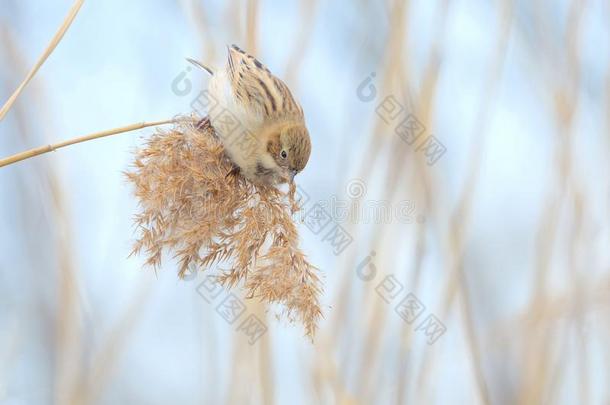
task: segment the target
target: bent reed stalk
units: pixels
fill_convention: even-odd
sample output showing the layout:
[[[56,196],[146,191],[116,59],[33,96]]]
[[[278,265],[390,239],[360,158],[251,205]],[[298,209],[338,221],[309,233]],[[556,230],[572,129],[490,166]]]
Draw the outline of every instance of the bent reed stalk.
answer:
[[[178,122],[180,120],[172,119],[170,120],[166,120],[150,122],[142,122],[121,127],[93,133],[85,136],[75,138],[54,144],[45,145],[16,154],[0,160],[0,167],[2,167],[43,154],[54,151],[61,148],[75,144],[88,141],[99,138],[137,130],[149,127],[164,125]]]
[[[68,14],[49,44],[37,61],[33,68],[28,72],[27,76],[7,101],[0,109],[0,121],[2,121],[17,99],[25,88],[34,77],[39,70],[61,41],[68,29],[72,24],[85,0],[76,0]]]

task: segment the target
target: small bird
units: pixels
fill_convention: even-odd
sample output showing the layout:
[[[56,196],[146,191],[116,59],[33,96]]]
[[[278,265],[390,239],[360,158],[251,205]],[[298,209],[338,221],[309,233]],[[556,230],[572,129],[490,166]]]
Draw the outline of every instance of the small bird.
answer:
[[[284,82],[275,76],[258,60],[235,45],[228,47],[228,60],[225,68],[213,69],[195,60],[187,58],[189,62],[205,70],[212,75],[208,87],[209,96],[215,104],[208,113],[211,123],[222,142],[229,157],[244,176],[255,183],[272,185],[293,181],[295,175],[304,169],[309,159],[311,151],[311,140],[305,123],[303,111]],[[236,121],[239,126],[231,125],[232,121]]]

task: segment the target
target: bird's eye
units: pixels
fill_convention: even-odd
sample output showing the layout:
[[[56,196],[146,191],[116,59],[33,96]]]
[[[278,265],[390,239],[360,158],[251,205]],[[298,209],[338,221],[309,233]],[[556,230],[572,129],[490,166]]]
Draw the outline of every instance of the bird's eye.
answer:
[[[284,149],[282,152],[281,150],[280,156],[284,159],[288,158],[287,157],[287,153]]]

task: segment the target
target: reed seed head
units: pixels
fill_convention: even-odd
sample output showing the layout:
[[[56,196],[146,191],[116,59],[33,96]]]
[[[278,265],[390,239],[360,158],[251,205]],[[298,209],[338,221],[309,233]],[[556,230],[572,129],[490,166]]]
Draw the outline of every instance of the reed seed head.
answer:
[[[317,322],[321,314],[318,297],[321,291],[317,270],[298,248],[298,233],[292,216],[298,208],[294,196],[296,187],[292,183],[287,193],[269,185],[255,184],[239,174],[231,174],[233,167],[208,120],[203,118],[199,123],[181,122],[169,131],[158,130],[135,154],[132,170],[126,173],[128,180],[135,185],[135,195],[139,201],[140,211],[134,218],[138,234],[132,253],[145,255],[148,267],[159,268],[165,253],[173,254],[179,265],[179,276],[183,277],[192,267],[204,271],[216,264],[222,267],[217,278],[218,282],[230,288],[240,285],[248,298],[257,298],[268,304],[279,304],[290,321],[301,321],[309,338],[313,339]]]

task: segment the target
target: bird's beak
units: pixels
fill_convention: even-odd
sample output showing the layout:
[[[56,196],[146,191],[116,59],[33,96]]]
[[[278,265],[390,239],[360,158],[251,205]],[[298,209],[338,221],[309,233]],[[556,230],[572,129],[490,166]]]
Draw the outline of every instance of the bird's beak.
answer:
[[[295,170],[287,170],[285,173],[285,179],[289,182],[293,182],[294,178],[297,173],[297,171]]]

